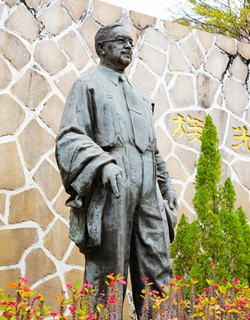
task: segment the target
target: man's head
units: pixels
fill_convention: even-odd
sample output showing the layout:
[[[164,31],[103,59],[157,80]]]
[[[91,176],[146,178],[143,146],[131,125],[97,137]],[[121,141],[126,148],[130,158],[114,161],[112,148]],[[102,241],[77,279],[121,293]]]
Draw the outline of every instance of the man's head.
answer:
[[[95,45],[96,51],[100,59],[100,64],[119,72],[124,71],[127,66],[129,65],[132,60],[132,54],[133,40],[130,34],[126,28],[121,24],[116,22],[104,26],[99,29],[95,37]]]

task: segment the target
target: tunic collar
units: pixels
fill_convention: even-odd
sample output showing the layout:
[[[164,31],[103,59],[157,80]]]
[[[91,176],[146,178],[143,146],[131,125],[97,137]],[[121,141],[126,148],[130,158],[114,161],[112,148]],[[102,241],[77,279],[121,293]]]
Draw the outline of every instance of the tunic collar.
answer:
[[[107,67],[100,65],[99,65],[97,70],[100,72],[107,78],[117,86],[119,82],[119,77],[121,74],[126,76],[128,83],[133,87],[131,82],[128,78],[125,73],[120,73],[113,70]]]

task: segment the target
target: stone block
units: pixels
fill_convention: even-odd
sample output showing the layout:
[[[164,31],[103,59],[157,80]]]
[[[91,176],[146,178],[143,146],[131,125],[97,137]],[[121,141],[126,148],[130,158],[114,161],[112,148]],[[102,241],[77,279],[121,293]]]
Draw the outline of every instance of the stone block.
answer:
[[[35,49],[35,57],[36,61],[40,64],[43,69],[47,71],[50,75],[53,75],[57,73],[67,66],[67,60],[65,56],[61,51],[54,43],[53,41],[49,40],[43,40],[38,43]]]
[[[183,168],[187,171],[189,175],[193,175],[193,174],[195,170],[195,163],[197,160],[197,153],[188,149],[184,148],[180,146],[176,146],[175,149],[175,154],[182,165]]]
[[[61,6],[59,1],[56,1],[56,2],[47,8],[38,18],[43,24],[48,32],[53,35],[57,35],[67,28],[71,25],[71,20],[67,13],[66,12]]]
[[[17,0],[6,0],[5,2],[11,7],[12,7],[19,1]]]
[[[21,270],[18,268],[10,268],[12,269],[1,270],[0,275],[0,288],[4,290],[5,295],[9,295],[13,298],[16,294],[15,289],[5,285],[8,283],[10,283],[14,282],[19,281],[19,277],[21,276]]]
[[[230,116],[229,122],[228,129],[225,136],[226,140],[226,147],[238,154],[248,158],[250,157],[250,149],[248,137],[250,134],[250,126],[245,123],[245,122],[241,121],[235,117]]]
[[[185,191],[183,197],[183,202],[187,204],[190,209],[194,210],[193,201],[193,199],[195,195],[195,187],[193,182],[189,182],[186,186]]]
[[[53,205],[58,214],[67,220],[69,220],[70,208],[65,205],[66,200],[70,197],[69,196],[64,190],[62,190],[56,201]]]
[[[232,38],[228,38],[224,36],[220,35],[216,35],[216,43],[220,49],[221,48],[224,51],[230,54],[231,55],[235,55],[237,48],[237,42],[236,40]]]
[[[151,16],[146,15],[135,11],[130,11],[130,17],[134,24],[138,29],[143,29],[149,26],[153,26],[156,22],[156,18]]]
[[[236,173],[241,183],[249,190],[250,190],[250,182],[249,178],[250,174],[250,159],[249,161],[245,161],[239,160],[232,164],[232,167]]]
[[[238,43],[238,50],[239,54],[243,56],[243,58],[246,58],[244,59],[249,60],[250,58],[250,45],[249,43],[239,42]]]
[[[71,265],[84,267],[85,265],[85,258],[84,254],[80,253],[79,248],[75,245],[74,245],[68,258],[66,261],[67,264]]]
[[[61,40],[60,42],[63,47],[74,63],[78,70],[81,70],[87,63],[89,59],[89,57],[84,47],[80,41],[79,40],[75,32],[71,31],[65,35]]]
[[[79,32],[82,37],[86,43],[93,56],[96,58],[98,57],[95,50],[94,39],[95,34],[96,34],[99,29],[99,26],[92,20],[88,17],[86,17],[86,18],[83,22],[80,28],[79,27]]]
[[[158,89],[153,99],[155,104],[154,111],[154,120],[157,121],[169,108],[168,98],[167,96],[165,87],[161,84]]]
[[[213,122],[217,129],[218,139],[219,137],[220,144],[223,144],[226,137],[226,135],[225,133],[227,128],[229,116],[228,114],[229,113],[224,110],[220,109],[215,109],[215,108],[210,111],[210,114],[213,120]]]
[[[89,1],[87,0],[76,0],[78,1],[72,0],[64,0],[64,5],[71,13],[75,21],[79,20],[79,19],[87,9],[89,4]]]
[[[170,178],[172,179],[179,180],[183,182],[187,182],[186,181],[188,177],[186,172],[179,161],[175,158],[171,156],[167,161],[167,167],[169,171]]]
[[[62,101],[58,96],[54,95],[44,104],[44,106],[39,115],[44,122],[49,127],[57,134],[58,132],[64,105],[63,101]]]
[[[25,272],[27,276],[28,276],[30,281],[29,281],[31,285],[47,276],[50,276],[54,274],[57,270],[55,265],[53,262],[45,253],[42,248],[38,248],[38,249],[31,250],[27,255],[25,259]],[[47,298],[47,293],[46,296]]]
[[[187,217],[188,223],[192,223],[195,219],[196,220],[195,214],[182,202],[179,203],[178,216],[178,223],[180,219],[183,214]]]
[[[60,91],[66,99],[69,93],[70,89],[76,80],[77,78],[76,72],[73,70],[72,70],[65,73],[56,80],[55,82]]]
[[[27,168],[30,170],[34,168],[41,156],[51,149],[52,149],[55,144],[55,139],[50,133],[40,126],[36,120],[32,119],[27,125],[19,136],[18,138],[24,157]]]
[[[52,222],[55,217],[45,202],[45,201],[38,189],[34,188],[29,189],[17,194],[12,195],[10,198],[9,217],[8,222],[11,224],[15,224],[27,221],[33,221],[37,222],[40,227],[44,230],[47,228],[48,224]]]
[[[139,63],[134,74],[133,79],[141,84],[147,91],[150,95],[152,93],[155,87],[157,82],[157,78],[141,63]]]
[[[173,39],[178,41],[179,40],[185,37],[190,33],[192,29],[189,27],[173,22],[168,21],[164,21],[164,24],[167,32]]]
[[[172,150],[173,146],[173,141],[170,139],[168,137],[164,131],[160,126],[157,126],[156,128],[157,142],[157,146],[160,152],[163,157],[163,158],[167,157]]]
[[[0,68],[1,72],[0,83],[0,89],[5,89],[11,80],[12,79],[12,75],[8,66],[2,58],[0,58]]]
[[[222,78],[225,72],[229,61],[229,57],[225,54],[224,54],[217,48],[215,46],[209,54],[207,61],[205,65],[205,70],[212,74],[215,77],[220,80],[222,80]]]
[[[34,17],[28,9],[21,3],[17,8],[9,17],[6,22],[6,26],[11,30],[16,32],[31,43],[38,37],[40,29],[38,24]]]
[[[60,307],[60,305],[58,301],[54,298],[54,295],[61,295],[61,291],[63,288],[62,284],[60,280],[59,276],[54,276],[56,277],[51,278],[32,288],[32,289],[36,291],[37,294],[42,294],[45,299],[45,305],[47,305],[51,306],[51,312],[58,312]]]
[[[244,83],[245,82],[248,75],[248,65],[242,61],[242,60],[238,55],[233,61],[230,72],[231,72],[232,76],[233,76],[239,80]]]
[[[200,152],[200,148],[201,144],[200,139],[199,141],[203,129],[206,113],[202,110],[196,111],[198,110],[191,110],[187,111],[181,110],[177,113],[171,113],[171,115],[165,115],[165,124],[168,131],[171,135],[173,139],[177,144],[192,148],[198,152]]]
[[[0,193],[0,214],[3,215],[4,215],[5,211],[6,199],[6,194],[2,193]]]
[[[173,86],[169,91],[170,97],[172,102],[176,109],[177,108],[183,108],[192,106],[195,104],[194,89],[194,80],[192,76],[186,75],[178,75]]]
[[[35,182],[42,188],[47,198],[47,199],[52,200],[56,195],[59,191],[60,188],[62,184],[60,176],[57,170],[46,160],[44,160],[35,172],[34,177]]]
[[[208,108],[212,107],[215,102],[214,100],[215,98],[215,94],[219,86],[219,85],[214,79],[214,78],[208,75],[203,73],[199,73],[198,75],[197,82],[197,89],[198,105],[203,108]]]
[[[26,2],[30,8],[32,8],[36,10],[37,10],[39,0],[26,0]]]
[[[81,270],[74,268],[64,273],[65,281],[66,284],[70,284],[74,285],[76,282],[76,281],[80,281],[79,289],[80,288],[82,288],[84,281],[84,273],[83,269]],[[70,292],[69,288],[68,291]]]
[[[250,216],[249,203],[250,199],[249,198],[249,194],[248,190],[235,180],[232,181],[236,194],[236,198],[235,207],[237,208],[241,206],[246,215],[248,220],[250,221]]]
[[[214,34],[209,33],[198,29],[196,30],[195,31],[205,51],[207,53],[213,44],[214,40]]]
[[[22,228],[8,229],[1,230],[0,235],[1,250],[1,254],[0,265],[3,266],[7,266],[11,265],[18,264],[23,254],[30,246],[35,244],[38,240],[38,232],[36,228],[26,228]]]
[[[9,143],[4,143],[0,144],[0,164],[1,162],[0,171],[0,177],[1,175],[0,184],[0,189],[9,190],[14,190],[21,187],[25,184],[25,177],[22,165],[19,156],[16,143],[14,142],[7,142]]]
[[[93,10],[91,14],[91,15],[94,19],[94,20],[98,21],[102,24],[106,24],[111,23],[118,20],[122,13],[122,8],[114,5],[111,5],[107,3],[95,0],[93,2]]]
[[[68,236],[69,230],[68,226],[64,223],[61,220],[57,219],[53,226],[44,238],[44,246],[49,250],[51,254],[55,256],[57,259],[62,260],[69,246],[70,242],[70,240]]]
[[[11,89],[14,95],[18,97],[24,104],[26,106],[31,110],[35,110],[36,108],[39,104],[46,96],[52,89],[48,82],[46,78],[39,73],[32,69],[28,69],[25,73],[20,80],[19,80],[13,85]]]
[[[179,48],[176,43],[172,42],[170,47],[169,58],[169,66],[168,66],[170,71],[190,72],[191,68],[188,62],[186,56],[185,58],[182,52]]]
[[[30,54],[26,47],[19,39],[19,38],[14,35],[9,33],[2,29],[0,29],[0,50],[2,53],[18,71],[22,68],[28,63],[30,58]]]
[[[199,69],[199,68],[204,61],[204,56],[201,50],[194,37],[192,36],[190,37],[189,37],[183,42],[182,47],[182,51],[183,49],[185,53],[188,58],[191,62],[195,69]]]
[[[248,96],[245,88],[244,85],[233,79],[230,78],[226,80],[223,90],[224,97],[226,102],[226,107],[231,111],[238,116],[242,117],[247,105],[248,101]]]
[[[0,121],[0,136],[11,135],[13,135],[25,119],[25,113],[18,103],[7,94],[4,94],[0,95],[0,112],[1,116]]]
[[[153,28],[154,27],[150,27],[145,31],[144,41],[154,46],[161,48],[161,50],[167,51],[169,42],[169,38],[167,37],[159,31]]]
[[[151,70],[160,76],[162,75],[165,69],[166,63],[166,55],[162,53],[154,48],[146,44],[144,44],[140,52],[139,53],[139,58],[143,60],[148,66]]]

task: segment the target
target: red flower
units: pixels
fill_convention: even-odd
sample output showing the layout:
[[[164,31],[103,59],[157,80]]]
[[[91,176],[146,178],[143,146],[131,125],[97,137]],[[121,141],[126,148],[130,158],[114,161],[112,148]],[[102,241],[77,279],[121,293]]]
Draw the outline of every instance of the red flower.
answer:
[[[206,292],[210,292],[210,289],[205,287],[204,290]]]
[[[227,305],[223,306],[227,309],[232,309],[232,306],[230,305],[225,304]]]
[[[61,293],[64,294],[67,292],[64,290],[62,290]]]
[[[66,287],[71,289],[73,286],[72,284],[66,284]]]
[[[117,301],[115,297],[114,296],[110,296],[109,298],[108,296],[108,302],[112,303],[116,303]]]
[[[87,314],[86,317],[88,319],[97,319],[97,315],[95,314]]]
[[[160,286],[159,289],[161,290],[165,289],[165,286],[163,285],[164,286]]]
[[[69,309],[72,313],[76,312],[76,308],[71,306],[70,308],[69,306]]]
[[[85,293],[84,289],[83,291],[82,289],[80,292],[81,295],[84,295]]]
[[[222,283],[225,284],[227,283],[227,280],[222,280]]]
[[[176,277],[175,275],[176,280],[182,280],[182,277],[177,275]]]
[[[147,277],[142,277],[141,280],[144,281],[148,281],[150,279]]]
[[[215,264],[214,263],[210,263],[211,268],[212,267],[215,267]]]
[[[41,298],[41,296],[39,295],[35,297],[36,300],[40,300]]]
[[[213,286],[217,291],[219,288],[220,287],[216,284],[214,284]]]
[[[234,279],[233,282],[235,284],[239,284],[240,282],[240,280],[236,279]]]
[[[59,314],[56,312],[51,312],[51,315],[53,318],[57,316]]]

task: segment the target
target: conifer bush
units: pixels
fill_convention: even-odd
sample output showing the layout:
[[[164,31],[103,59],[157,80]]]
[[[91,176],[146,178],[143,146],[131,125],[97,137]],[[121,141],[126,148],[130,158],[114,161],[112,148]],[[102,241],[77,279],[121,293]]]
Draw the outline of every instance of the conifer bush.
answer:
[[[206,279],[212,278],[211,264],[216,266],[216,277],[215,281],[219,282],[223,280],[236,278],[242,281],[250,281],[250,228],[245,213],[241,207],[235,209],[236,194],[230,178],[227,178],[223,184],[221,184],[222,176],[222,160],[219,149],[219,140],[217,136],[217,131],[210,115],[206,115],[204,127],[201,137],[201,148],[199,157],[196,164],[197,172],[194,183],[196,192],[193,201],[196,216],[196,220],[191,223],[188,222],[186,217],[182,215],[177,227],[176,237],[171,246],[171,257],[173,260],[173,265],[174,273],[183,276],[185,279],[195,277],[199,282],[197,288],[201,293],[206,284]]]

